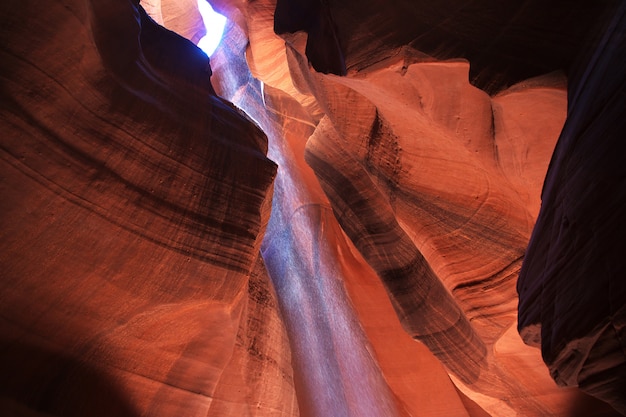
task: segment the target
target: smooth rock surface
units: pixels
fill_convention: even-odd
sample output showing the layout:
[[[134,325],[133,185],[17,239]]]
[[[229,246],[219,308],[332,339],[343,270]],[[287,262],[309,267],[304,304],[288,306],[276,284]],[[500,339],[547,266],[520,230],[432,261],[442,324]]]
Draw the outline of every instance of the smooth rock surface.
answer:
[[[525,0],[514,7],[485,2],[258,0],[251,2],[216,0],[211,5],[229,18],[224,41],[210,60],[194,45],[205,28],[192,0],[67,0],[41,4],[9,0],[0,9],[0,414],[10,416],[304,416],[308,417],[511,416],[614,416],[624,411],[624,310],[621,133],[624,129],[624,7],[613,1],[598,3]]]
[[[50,2],[43,12],[38,2],[2,2],[1,67],[2,86],[0,184],[0,350],[0,414],[77,416],[298,415],[287,338],[265,270],[257,265],[260,243],[269,215],[276,165],[266,158],[267,137],[229,103],[213,95],[207,57],[189,41],[156,25],[141,9],[129,2]]]

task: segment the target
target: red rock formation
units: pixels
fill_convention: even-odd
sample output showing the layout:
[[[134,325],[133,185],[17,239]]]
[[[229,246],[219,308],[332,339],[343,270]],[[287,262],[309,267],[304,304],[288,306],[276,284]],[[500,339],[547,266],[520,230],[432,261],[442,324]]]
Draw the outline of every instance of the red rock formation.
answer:
[[[3,415],[413,416],[541,416],[616,415],[607,405],[552,381],[537,349],[525,346],[515,330],[518,325],[527,342],[541,340],[544,357],[558,382],[582,387],[623,412],[623,339],[608,337],[607,325],[623,332],[624,291],[619,287],[620,245],[579,246],[602,230],[605,242],[618,242],[620,199],[603,190],[619,188],[619,152],[594,154],[597,137],[606,135],[617,150],[624,96],[623,27],[618,19],[602,53],[588,59],[575,57],[594,45],[590,37],[605,26],[601,17],[610,6],[526,1],[513,9],[483,1],[434,3],[397,0],[388,3],[295,1],[211,2],[231,19],[226,40],[210,62],[191,42],[159,26],[134,1],[74,1],[50,3],[42,14],[33,2],[10,2],[1,6],[1,141],[0,338],[0,405]],[[195,41],[203,31],[192,1],[162,0],[141,3],[155,21]],[[592,288],[586,278],[604,261],[604,284]],[[565,216],[576,239],[552,238]],[[582,369],[569,360],[579,345],[590,353]],[[540,200],[543,178],[567,114],[567,120]],[[569,200],[581,190],[590,190],[578,206]],[[584,319],[584,312],[600,304],[608,307]],[[556,258],[570,269],[545,268]],[[519,310],[516,283],[523,260]],[[580,344],[587,336],[599,336],[595,346]],[[596,202],[603,202],[604,216],[594,217]],[[525,252],[542,203],[542,208],[525,261]],[[610,283],[612,299],[603,298]]]
[[[404,60],[389,60],[383,65],[339,79],[309,72],[302,37],[289,38],[286,52],[281,41],[266,29],[264,34],[256,32],[247,54],[253,73],[269,85],[281,89],[301,103],[304,111],[289,117],[290,123],[317,124],[316,131],[307,141],[307,160],[318,176],[341,225],[385,283],[406,328],[412,334],[427,343],[456,376],[467,383],[464,388],[495,415],[509,412],[527,415],[564,414],[563,401],[573,401],[574,393],[557,389],[541,373],[540,362],[518,343],[510,331],[515,318],[515,281],[521,258],[539,206],[539,190],[553,144],[564,118],[564,84],[557,75],[527,81],[491,99],[466,83],[467,66],[462,63],[414,63],[418,54],[406,51]],[[268,22],[272,8],[258,2],[247,10],[251,28],[259,29],[259,22]],[[405,151],[411,164],[420,166],[422,176],[403,172],[402,161]],[[437,177],[436,160],[449,169],[457,159],[459,168]],[[483,189],[486,197],[477,203],[462,195]],[[275,207],[273,212],[300,212],[302,206]],[[525,358],[526,378],[516,378],[520,371],[515,363]],[[313,383],[309,389],[332,396],[336,388],[325,390]],[[270,156],[291,173],[288,163],[270,151]],[[277,200],[294,198],[294,185],[289,186],[290,195],[276,195]],[[540,391],[551,392],[549,400],[536,401]],[[265,106],[276,93],[266,87]],[[437,269],[433,271],[420,252],[429,251],[427,259]],[[272,112],[283,114],[294,112],[283,107]],[[481,172],[483,180],[475,183],[475,172]],[[318,123],[320,108],[327,116]],[[313,256],[310,249],[301,251],[305,257]],[[311,95],[320,107],[309,105]],[[465,238],[452,244],[457,233]],[[289,246],[294,246],[299,239],[291,237]],[[311,239],[304,237],[304,245],[310,247]],[[430,138],[415,142],[413,136]],[[424,155],[425,162],[420,163],[416,156]],[[281,263],[298,264],[294,259]],[[241,102],[241,107],[257,106]],[[434,195],[435,201],[429,202],[428,195]],[[284,269],[273,275],[285,275]],[[271,58],[272,66],[264,66]]]
[[[257,264],[260,244],[268,217],[276,165],[265,157],[267,137],[230,104],[212,94],[207,58],[190,42],[154,24],[137,5],[122,1],[75,2],[42,4],[34,2],[6,2],[2,4],[2,118],[0,271],[2,275],[0,294],[0,382],[2,415],[117,416],[150,415],[292,415],[297,414],[286,336],[267,277]]]

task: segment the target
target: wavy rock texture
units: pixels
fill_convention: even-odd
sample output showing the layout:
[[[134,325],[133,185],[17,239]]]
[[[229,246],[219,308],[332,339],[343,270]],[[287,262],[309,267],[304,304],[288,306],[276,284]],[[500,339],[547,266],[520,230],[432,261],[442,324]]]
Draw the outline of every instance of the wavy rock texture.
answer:
[[[468,84],[469,65],[463,61],[435,61],[407,48],[398,55],[341,78],[312,71],[307,64],[316,57],[311,49],[311,34],[287,36],[287,48],[268,31],[249,38],[248,61],[256,76],[273,87],[288,93],[294,85],[299,94],[292,96],[304,109],[321,109],[322,118],[313,112],[291,116],[291,122],[315,123],[315,132],[306,140],[305,159],[315,173],[341,227],[382,282],[406,332],[423,343],[443,362],[460,389],[493,415],[569,415],[576,412],[612,415],[611,410],[592,401],[584,412],[586,397],[574,390],[559,390],[546,374],[537,352],[523,346],[514,331],[517,308],[516,281],[527,243],[539,209],[541,187],[552,150],[566,116],[565,75],[554,73],[530,79],[492,96]],[[268,21],[273,6],[257,2],[246,10],[250,22]],[[370,341],[382,359],[387,349],[372,334]],[[274,205],[274,214],[301,210],[298,204],[288,209]],[[351,298],[358,312],[368,311],[356,298],[356,285]],[[301,239],[314,248],[321,244],[301,233]],[[344,272],[346,289],[354,272],[345,266]],[[302,93],[314,97],[319,107],[309,106]],[[309,258],[318,259],[314,249],[300,249]],[[265,107],[276,93],[266,87]],[[330,228],[325,221],[319,220],[308,227]],[[273,62],[265,77],[263,62]],[[503,74],[510,83],[518,73]],[[282,263],[297,264],[294,260],[282,259]],[[285,306],[286,317],[294,310]],[[274,272],[282,277],[284,270]]]
[[[263,128],[270,138],[269,156],[280,165],[275,184],[273,212],[262,248],[262,253],[279,298],[291,342],[296,383],[301,415],[386,416],[430,415],[448,414],[463,416],[469,413],[441,365],[425,347],[414,343],[402,329],[376,275],[345,237],[332,213],[330,205],[314,174],[304,160],[305,139],[314,132],[315,120],[295,99],[279,89],[266,85],[262,89],[259,83],[246,74],[242,50],[247,45],[247,38],[235,28],[231,28],[227,41],[214,60],[224,58],[225,68],[215,70],[216,89],[248,112]],[[257,11],[271,13],[271,8],[261,6]],[[357,295],[362,300],[356,309],[353,301]],[[284,42],[274,42],[284,53]]]
[[[1,114],[0,285],[0,414],[79,416],[298,415],[285,330],[265,270],[258,264],[261,239],[268,220],[276,164],[266,159],[267,137],[229,103],[212,94],[207,57],[185,39],[156,25],[140,8],[128,1],[66,2],[37,3],[2,2]]]
[[[210,60],[190,42],[158,25],[156,21],[194,41],[204,33],[193,1],[154,0],[138,3],[125,0],[71,1],[49,3],[44,14],[31,2],[5,2],[1,7],[2,139],[0,221],[0,326],[1,360],[0,405],[3,415],[308,416],[615,416],[611,407],[580,392],[577,385],[623,412],[623,292],[620,288],[620,196],[602,190],[620,190],[619,154],[597,144],[602,136],[618,150],[624,104],[623,13],[611,27],[603,15],[612,4],[525,1],[512,8],[486,2],[364,1],[323,2],[300,0],[212,1],[230,20],[225,41]],[[609,27],[604,49],[595,49],[591,36]],[[592,292],[588,278],[599,266],[606,272]],[[597,236],[613,244],[609,253],[603,243],[588,251]],[[541,352],[558,382],[573,387],[559,388],[542,362]],[[527,342],[541,343],[542,351],[522,344],[517,325]],[[559,233],[564,217],[572,227]],[[595,218],[597,201],[606,210]]]

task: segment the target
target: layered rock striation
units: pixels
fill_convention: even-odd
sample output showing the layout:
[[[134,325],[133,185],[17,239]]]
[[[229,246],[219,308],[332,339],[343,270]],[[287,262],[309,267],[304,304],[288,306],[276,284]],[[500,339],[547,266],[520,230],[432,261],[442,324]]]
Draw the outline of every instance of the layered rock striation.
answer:
[[[125,1],[37,3],[8,1],[1,4],[1,101],[0,202],[0,407],[2,415],[110,416],[167,415],[269,415],[297,415],[289,349],[271,286],[258,257],[261,239],[269,217],[276,165],[266,157],[267,138],[238,108],[213,94],[207,57],[189,41],[155,24],[137,4]]]
[[[193,1],[71,0],[48,3],[44,14],[35,2],[5,2],[0,8],[1,143],[0,158],[0,409],[3,415],[238,416],[615,416],[613,408],[582,393],[577,386],[624,413],[623,287],[620,283],[622,206],[619,134],[624,126],[624,7],[608,2],[600,4],[525,1],[512,8],[481,2],[327,2],[304,0],[214,1],[212,6],[229,17],[226,38],[211,60],[179,33],[196,42],[203,28]]]

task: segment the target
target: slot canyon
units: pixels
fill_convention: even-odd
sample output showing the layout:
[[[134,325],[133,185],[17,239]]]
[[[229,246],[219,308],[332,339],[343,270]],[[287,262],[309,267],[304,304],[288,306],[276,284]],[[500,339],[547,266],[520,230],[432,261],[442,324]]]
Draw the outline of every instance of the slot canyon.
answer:
[[[379,0],[209,0],[212,7],[226,18],[222,41],[210,57],[197,46],[207,30],[196,0],[2,0],[0,14],[0,416],[9,417],[611,417],[626,413],[626,2],[614,1]]]

